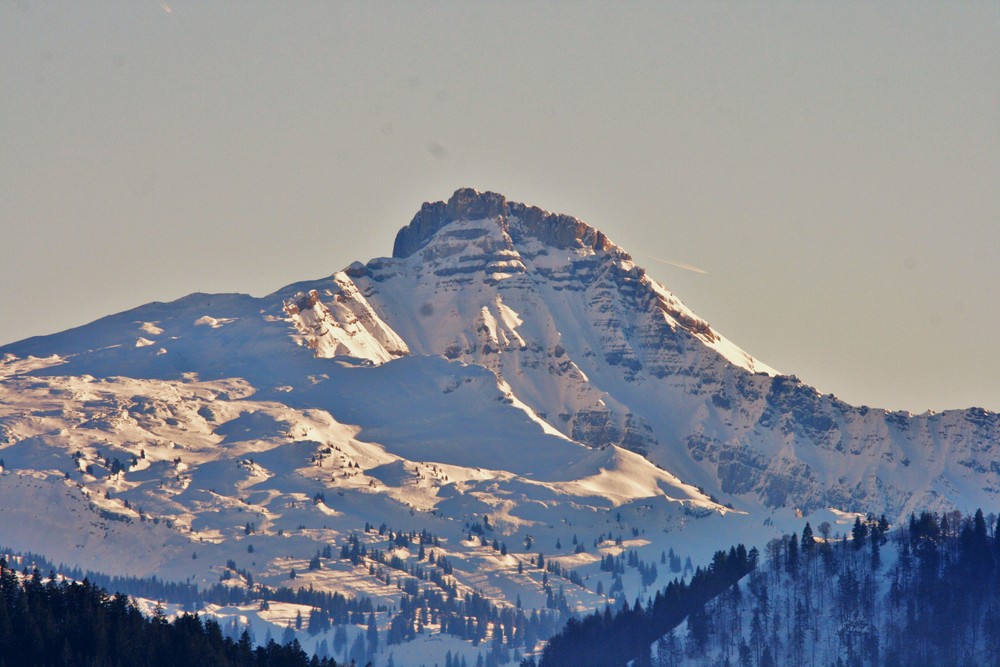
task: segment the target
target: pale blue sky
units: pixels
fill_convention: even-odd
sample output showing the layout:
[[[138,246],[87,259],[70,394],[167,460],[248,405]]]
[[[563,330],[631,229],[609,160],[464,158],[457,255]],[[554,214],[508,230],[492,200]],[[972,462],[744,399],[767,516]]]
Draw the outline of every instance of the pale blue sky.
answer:
[[[194,291],[268,293],[289,282],[330,274],[352,261],[390,254],[394,234],[426,200],[443,199],[461,185],[500,191],[512,199],[579,216],[608,234],[715,328],[764,362],[855,403],[917,411],[978,405],[1000,410],[1000,3],[418,3],[165,3],[132,1],[120,3],[0,3],[0,344],[73,326],[153,300],[168,301]],[[654,256],[702,267],[702,275],[658,262]]]

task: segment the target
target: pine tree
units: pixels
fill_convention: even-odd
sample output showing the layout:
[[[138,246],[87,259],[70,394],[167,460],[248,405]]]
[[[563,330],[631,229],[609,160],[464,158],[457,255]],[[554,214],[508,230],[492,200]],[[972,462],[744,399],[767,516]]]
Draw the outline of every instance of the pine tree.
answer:
[[[867,524],[861,521],[860,517],[856,517],[854,525],[852,529],[852,545],[855,550],[859,550],[863,547],[868,534],[868,529]]]
[[[874,535],[870,541],[871,559],[871,567],[873,572],[879,569],[881,562],[880,552],[881,540]]]
[[[793,578],[797,576],[798,572],[799,558],[799,548],[797,536],[793,533],[788,542],[786,567],[788,572]]]
[[[815,544],[815,537],[808,521],[803,529],[801,541],[801,548],[804,553],[810,553],[813,551]]]

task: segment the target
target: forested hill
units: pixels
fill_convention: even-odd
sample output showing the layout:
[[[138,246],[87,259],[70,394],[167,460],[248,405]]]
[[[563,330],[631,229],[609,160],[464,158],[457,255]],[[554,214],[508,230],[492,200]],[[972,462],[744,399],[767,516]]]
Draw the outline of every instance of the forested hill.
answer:
[[[1000,665],[1000,519],[977,510],[974,515],[924,512],[895,529],[883,517],[857,518],[848,534],[831,534],[829,523],[818,526],[818,535],[807,522],[801,532],[770,541],[758,568],[756,552],[737,547],[717,553],[710,567],[698,570],[689,582],[675,581],[653,599],[572,621],[547,644],[540,666],[725,667],[919,667]]]
[[[147,619],[124,594],[111,595],[86,581],[73,583],[53,577],[44,580],[36,568],[29,576],[19,576],[0,558],[0,667],[58,667],[68,665],[90,665],[96,667],[263,667],[337,667],[332,659],[309,658],[296,642],[281,646],[272,640],[265,646],[255,647],[246,632],[238,642],[225,637],[217,622],[186,613],[171,622],[159,615]]]
[[[733,586],[757,565],[757,549],[748,552],[742,544],[728,551],[717,551],[709,568],[697,568],[689,582],[675,580],[648,602],[645,609],[638,598],[632,607],[625,604],[619,612],[613,614],[609,608],[586,617],[580,621],[572,618],[562,632],[552,638],[546,646],[541,661],[541,667],[553,667],[599,665],[623,665],[632,658],[641,655],[650,642],[677,626],[689,614],[699,613],[706,603]]]
[[[857,520],[849,535],[831,537],[825,524],[817,535],[807,523],[801,533],[770,541],[762,564],[745,578],[687,616],[686,622],[657,640],[635,663],[665,667],[713,665],[738,667],[831,666],[867,667],[972,666],[1000,665],[1000,527],[995,516],[976,511],[975,515],[922,513],[892,531],[884,519]]]

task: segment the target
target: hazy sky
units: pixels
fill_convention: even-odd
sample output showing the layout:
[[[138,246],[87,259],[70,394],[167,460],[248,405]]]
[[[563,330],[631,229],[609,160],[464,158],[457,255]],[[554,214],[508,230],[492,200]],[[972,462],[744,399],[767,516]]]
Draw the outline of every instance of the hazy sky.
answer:
[[[763,361],[851,402],[914,411],[976,405],[1000,409],[1000,2],[545,3],[199,3],[122,2],[0,3],[0,344],[68,328],[154,300],[172,300],[194,291],[265,294],[293,281],[329,275],[352,261],[390,254],[394,235],[425,201],[446,198],[461,185],[498,191],[512,199],[577,216],[604,231],[720,332]],[[678,268],[656,258],[693,265],[706,274]]]

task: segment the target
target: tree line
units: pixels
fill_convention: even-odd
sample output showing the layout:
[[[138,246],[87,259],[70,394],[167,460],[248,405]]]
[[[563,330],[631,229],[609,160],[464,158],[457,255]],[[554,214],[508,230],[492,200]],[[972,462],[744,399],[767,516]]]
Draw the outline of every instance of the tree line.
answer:
[[[212,667],[336,667],[337,663],[327,658],[309,658],[296,641],[282,646],[271,640],[267,645],[255,647],[245,631],[238,640],[225,637],[217,621],[186,613],[170,622],[159,612],[147,618],[125,594],[112,595],[88,581],[72,582],[54,577],[43,579],[38,569],[19,575],[0,558],[0,667],[55,667],[67,665],[85,665],[97,667],[186,667],[193,665]]]
[[[829,524],[821,524],[817,536],[808,522],[799,534],[786,535],[768,542],[762,566],[703,605],[690,609],[685,624],[648,645],[636,665],[651,664],[661,667],[698,664],[738,667],[927,667],[945,665],[960,667],[1000,666],[1000,520],[979,510],[970,515],[957,512],[912,514],[901,526],[891,527],[885,517],[859,516],[844,534],[831,536]],[[610,660],[591,664],[624,664]]]
[[[649,664],[649,646],[660,637],[669,632],[691,614],[737,582],[757,565],[758,555],[756,549],[748,550],[741,544],[726,551],[716,551],[709,567],[696,569],[688,582],[676,578],[643,606],[638,598],[632,606],[626,603],[615,613],[609,607],[581,619],[571,618],[562,631],[551,638],[544,649],[540,663],[541,667],[555,667],[573,665],[577,667],[623,665],[638,657],[641,664]]]

